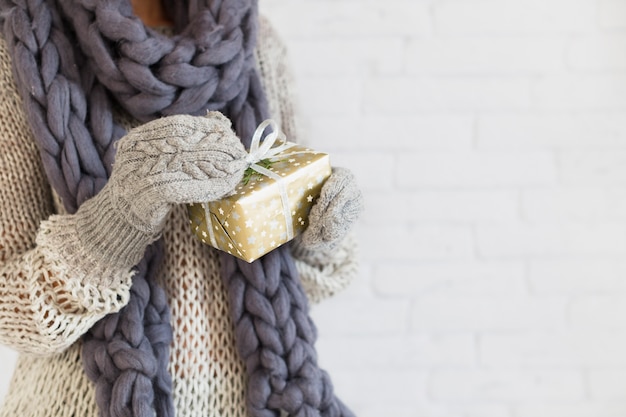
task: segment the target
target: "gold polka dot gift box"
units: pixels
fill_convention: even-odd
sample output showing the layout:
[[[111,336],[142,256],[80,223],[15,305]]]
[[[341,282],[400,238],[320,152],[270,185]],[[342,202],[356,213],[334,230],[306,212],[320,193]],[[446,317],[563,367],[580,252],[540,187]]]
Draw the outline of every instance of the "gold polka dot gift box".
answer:
[[[233,194],[217,201],[187,205],[192,230],[202,242],[249,262],[256,260],[272,250],[287,242],[305,230],[309,211],[320,195],[323,184],[331,173],[330,159],[328,154],[315,151],[284,140],[284,136],[271,119],[261,124],[254,135],[248,159],[250,166]],[[261,135],[268,126],[272,126],[273,132],[260,142]]]

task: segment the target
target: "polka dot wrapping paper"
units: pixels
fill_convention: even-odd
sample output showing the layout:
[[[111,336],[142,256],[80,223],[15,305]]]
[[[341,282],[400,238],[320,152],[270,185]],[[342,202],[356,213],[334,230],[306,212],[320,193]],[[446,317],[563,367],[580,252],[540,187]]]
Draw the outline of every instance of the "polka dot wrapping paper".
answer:
[[[232,195],[213,202],[190,204],[188,210],[192,231],[203,242],[249,262],[253,261],[290,240],[305,230],[309,211],[319,196],[324,182],[331,175],[330,155],[295,145],[263,164],[274,175],[268,176],[258,172],[249,171]]]

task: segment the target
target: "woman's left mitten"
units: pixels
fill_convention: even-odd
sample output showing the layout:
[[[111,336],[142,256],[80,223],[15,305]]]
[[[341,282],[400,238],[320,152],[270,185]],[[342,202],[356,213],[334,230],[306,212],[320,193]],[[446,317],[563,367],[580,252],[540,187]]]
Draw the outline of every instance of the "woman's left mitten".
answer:
[[[327,252],[335,248],[343,240],[359,217],[363,209],[363,198],[362,193],[357,184],[354,176],[347,168],[333,168],[331,175],[323,185],[320,196],[310,211],[308,220],[309,224],[305,231],[294,240],[298,252],[317,251]]]

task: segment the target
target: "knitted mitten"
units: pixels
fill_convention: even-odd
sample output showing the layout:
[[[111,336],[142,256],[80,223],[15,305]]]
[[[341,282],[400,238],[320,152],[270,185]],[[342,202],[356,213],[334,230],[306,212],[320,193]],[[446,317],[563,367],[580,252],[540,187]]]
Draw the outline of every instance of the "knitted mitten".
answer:
[[[332,174],[324,184],[319,198],[312,208],[309,214],[309,225],[305,231],[294,240],[292,251],[297,258],[305,258],[315,253],[331,253],[344,238],[358,218],[363,209],[363,199],[362,194],[356,183],[354,176],[350,171],[344,168],[333,168]]]
[[[205,117],[179,115],[166,117],[152,121],[132,130],[119,141],[116,158],[110,179],[100,193],[84,203],[76,213],[77,230],[83,243],[92,254],[102,260],[123,267],[132,266],[140,260],[147,245],[158,238],[172,205],[215,200],[231,192],[243,176],[246,166],[245,158],[247,154],[239,139],[232,130],[230,121],[218,112],[211,112]]]

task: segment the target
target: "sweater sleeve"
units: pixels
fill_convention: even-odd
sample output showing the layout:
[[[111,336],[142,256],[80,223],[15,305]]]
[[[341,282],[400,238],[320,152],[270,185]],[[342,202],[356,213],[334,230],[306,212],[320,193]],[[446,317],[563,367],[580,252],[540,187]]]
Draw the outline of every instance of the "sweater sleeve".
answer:
[[[294,91],[294,81],[291,70],[288,64],[288,54],[285,44],[266,18],[261,17],[259,30],[260,34],[257,49],[257,59],[268,100],[272,116],[281,127],[290,141],[302,141],[300,124],[298,120],[296,103]],[[340,243],[339,247],[328,253],[293,250],[295,261],[305,290],[311,302],[316,303],[336,293],[347,286],[356,277],[358,270],[358,262],[357,243],[353,236],[349,236]]]
[[[336,294],[348,286],[358,274],[358,246],[357,241],[351,233],[340,242],[339,246],[330,251],[305,251],[297,249],[292,245],[296,266],[299,272],[303,287],[311,303],[317,303]]]
[[[72,344],[103,316],[120,309],[128,300],[132,273],[130,269],[110,269],[95,260],[82,250],[72,215],[53,215],[54,207],[52,195],[43,170],[38,151],[33,141],[12,76],[11,63],[4,39],[0,38],[0,251],[0,343],[22,352],[43,355],[61,352]]]

